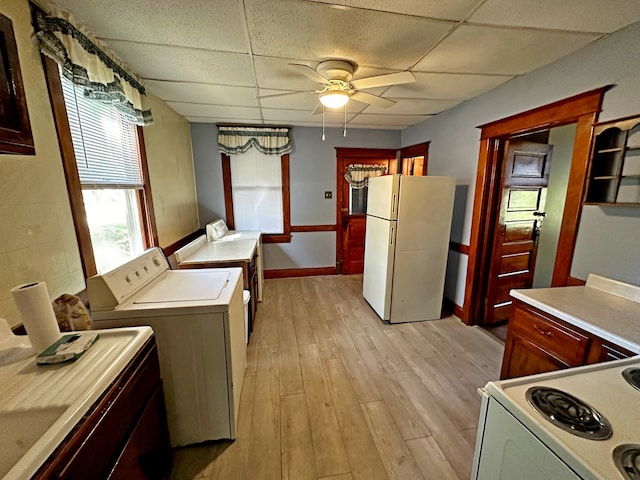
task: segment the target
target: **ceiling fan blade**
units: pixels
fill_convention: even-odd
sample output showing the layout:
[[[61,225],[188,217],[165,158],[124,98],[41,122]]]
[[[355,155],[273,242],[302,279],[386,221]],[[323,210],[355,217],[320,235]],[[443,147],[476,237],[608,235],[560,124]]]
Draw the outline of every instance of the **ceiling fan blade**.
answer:
[[[329,83],[329,79],[328,79],[319,73],[311,67],[305,64],[290,63],[290,65],[294,67],[301,73],[305,75],[314,81],[321,84],[325,84]]]
[[[357,91],[352,94],[350,98],[354,100],[359,102],[373,105],[379,107],[384,108],[388,108],[394,105],[397,102],[385,98],[374,95],[364,92]]]
[[[415,76],[409,71],[380,75],[353,80],[350,82],[353,87],[357,89],[363,89],[408,83],[415,82]]]

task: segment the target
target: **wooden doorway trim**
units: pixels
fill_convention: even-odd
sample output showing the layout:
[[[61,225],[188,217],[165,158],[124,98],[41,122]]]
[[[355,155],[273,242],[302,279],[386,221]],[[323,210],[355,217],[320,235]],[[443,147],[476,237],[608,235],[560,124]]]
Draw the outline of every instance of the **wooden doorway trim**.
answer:
[[[493,225],[493,214],[500,178],[499,166],[505,142],[509,137],[573,123],[577,125],[564,210],[551,286],[565,286],[568,281],[581,211],[581,201],[583,196],[592,135],[592,126],[596,121],[601,108],[604,94],[611,86],[606,86],[493,122],[479,126],[482,130],[475,189],[463,312],[463,321],[469,325],[478,324],[482,316],[488,266],[491,255],[490,231]]]
[[[342,182],[346,166],[354,160],[360,159],[383,158],[396,159],[397,153],[397,149],[382,149],[350,148],[336,147],[336,273],[342,274],[343,252],[343,239],[342,212],[341,210],[343,201]],[[396,160],[391,160],[389,167],[389,173],[394,173],[396,170]]]

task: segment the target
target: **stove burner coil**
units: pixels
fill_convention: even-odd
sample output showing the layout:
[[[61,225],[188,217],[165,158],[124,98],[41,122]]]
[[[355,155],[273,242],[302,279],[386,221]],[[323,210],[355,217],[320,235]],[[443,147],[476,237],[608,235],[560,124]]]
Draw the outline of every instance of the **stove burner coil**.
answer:
[[[625,380],[636,389],[640,390],[640,368],[636,367],[630,367],[621,372]]]
[[[626,480],[640,480],[640,445],[634,444],[624,444],[616,447],[613,452],[613,459],[619,471]]]
[[[612,429],[610,423],[597,410],[575,397],[563,391],[548,387],[535,386],[530,388],[526,391],[526,397],[529,403],[546,419],[560,428],[579,437],[596,440],[604,440],[612,436]]]

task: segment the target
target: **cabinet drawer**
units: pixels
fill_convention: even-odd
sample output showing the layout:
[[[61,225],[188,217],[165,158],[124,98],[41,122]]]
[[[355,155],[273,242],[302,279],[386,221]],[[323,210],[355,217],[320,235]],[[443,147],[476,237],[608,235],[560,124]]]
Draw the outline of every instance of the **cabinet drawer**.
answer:
[[[510,323],[509,328],[529,339],[535,344],[541,347],[557,358],[572,366],[578,366],[584,364],[591,339],[587,336],[578,331],[571,329],[566,326],[549,319],[534,311],[526,311],[516,307],[514,311],[514,316]]]

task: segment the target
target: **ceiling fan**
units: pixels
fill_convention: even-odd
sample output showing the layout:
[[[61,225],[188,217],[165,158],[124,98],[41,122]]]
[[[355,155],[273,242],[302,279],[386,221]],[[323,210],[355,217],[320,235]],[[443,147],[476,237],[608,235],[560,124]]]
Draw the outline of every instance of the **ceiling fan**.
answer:
[[[359,102],[384,108],[388,108],[395,104],[395,101],[361,91],[364,89],[415,82],[415,76],[409,71],[381,75],[352,80],[353,74],[357,68],[354,63],[344,60],[329,60],[319,63],[315,69],[305,64],[290,63],[289,65],[316,82],[321,85],[320,89],[307,92],[318,94],[320,103],[329,108],[338,108],[343,106],[351,99]],[[258,98],[274,97],[294,94],[306,91],[293,91],[285,93],[262,96]]]

